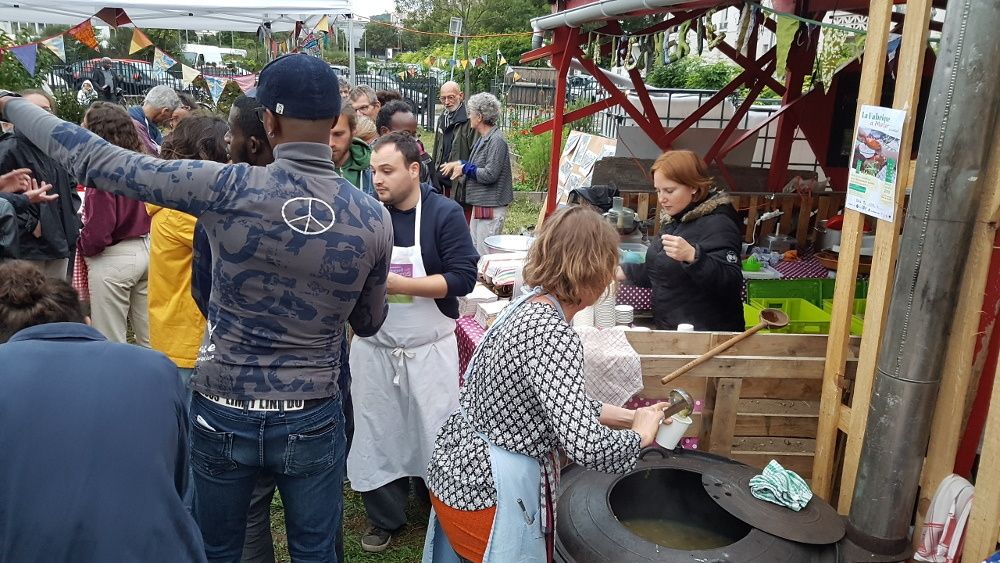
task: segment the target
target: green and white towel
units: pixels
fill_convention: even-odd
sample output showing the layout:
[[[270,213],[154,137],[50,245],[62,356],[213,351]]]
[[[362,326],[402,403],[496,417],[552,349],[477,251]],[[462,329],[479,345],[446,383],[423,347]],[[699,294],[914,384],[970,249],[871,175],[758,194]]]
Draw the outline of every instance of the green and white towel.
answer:
[[[760,475],[754,476],[749,482],[751,493],[755,498],[790,508],[795,511],[799,511],[806,506],[811,499],[813,494],[807,483],[793,471],[786,470],[775,460],[771,460]]]

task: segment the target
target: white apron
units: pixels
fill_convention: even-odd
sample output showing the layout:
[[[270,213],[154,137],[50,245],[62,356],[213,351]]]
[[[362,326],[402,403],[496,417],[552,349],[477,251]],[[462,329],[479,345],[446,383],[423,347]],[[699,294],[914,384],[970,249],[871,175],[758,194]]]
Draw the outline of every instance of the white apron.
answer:
[[[347,473],[353,489],[361,492],[373,490],[402,477],[424,477],[431,456],[436,435],[447,418],[458,408],[459,388],[459,362],[454,320],[441,312],[433,298],[413,297],[410,303],[402,303],[390,298],[388,315],[379,332],[370,338],[353,338],[350,354],[355,429],[352,446],[347,463]],[[415,278],[427,276],[421,256],[421,234],[422,202],[418,200],[415,219],[414,247],[393,247],[391,261],[394,269],[409,265]]]

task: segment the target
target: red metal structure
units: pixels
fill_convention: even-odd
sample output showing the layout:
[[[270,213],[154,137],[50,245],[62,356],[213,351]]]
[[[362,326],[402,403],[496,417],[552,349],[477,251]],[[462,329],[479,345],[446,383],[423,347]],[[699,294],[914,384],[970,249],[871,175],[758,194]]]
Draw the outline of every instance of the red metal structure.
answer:
[[[715,48],[743,69],[737,77],[676,126],[666,129],[658,116],[639,71],[630,69],[629,76],[634,86],[633,92],[640,102],[638,108],[582,51],[590,33],[577,26],[562,25],[551,30],[551,39],[548,44],[523,54],[522,63],[548,58],[557,72],[554,114],[551,119],[534,127],[532,132],[561,131],[565,125],[617,105],[623,109],[660,149],[669,150],[676,139],[710,111],[743,86],[749,88],[749,96],[738,108],[703,158],[718,167],[730,186],[737,185],[722,160],[726,155],[777,119],[777,131],[768,183],[769,190],[782,188],[788,168],[796,127],[801,129],[835,190],[846,188],[847,166],[830,162],[831,136],[837,134],[834,121],[835,105],[853,96],[856,105],[857,86],[844,83],[840,76],[859,73],[860,65],[854,62],[837,74],[828,93],[819,88],[803,93],[804,79],[811,73],[817,56],[818,28],[801,25],[787,57],[787,72],[783,83],[773,78],[776,61],[776,46],[756,59],[744,55],[724,42]],[[744,6],[744,0],[691,0],[665,3],[670,7],[640,9],[624,14],[597,17],[585,24],[599,34],[622,35],[621,19],[662,14],[663,20],[629,35],[638,36],[666,31],[701,17],[710,10]],[[608,97],[566,113],[567,77],[570,65],[575,58],[607,91]],[[819,22],[828,11],[836,10],[867,14],[868,0],[775,0],[774,9]],[[767,86],[782,96],[781,107],[765,121],[734,139],[738,125],[750,109],[756,97]],[[546,216],[555,210],[559,162],[562,150],[561,135],[553,135]],[[567,0],[554,5],[554,14],[593,5],[609,5],[617,0]],[[761,23],[748,30],[748,53],[755,53],[760,28],[776,29],[775,19],[763,17]],[[611,44],[607,42],[600,47],[603,56],[610,56]],[[926,74],[933,68],[934,56],[928,52]],[[904,15],[899,13],[894,19],[900,26]],[[852,113],[848,126],[854,126]]]

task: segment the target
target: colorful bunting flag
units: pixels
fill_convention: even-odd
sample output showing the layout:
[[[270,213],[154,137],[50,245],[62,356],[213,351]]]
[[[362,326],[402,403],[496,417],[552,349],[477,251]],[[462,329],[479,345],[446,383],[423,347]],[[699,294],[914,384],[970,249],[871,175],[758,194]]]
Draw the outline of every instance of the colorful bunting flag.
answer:
[[[426,66],[431,67],[429,66],[434,66],[436,62],[436,57],[432,56],[428,56],[425,60],[424,63],[425,61]]]
[[[520,81],[522,77],[521,76],[520,74],[515,71],[513,74],[512,78],[514,82]]]
[[[326,33],[330,32],[329,20],[327,15],[323,15],[319,21],[314,28],[314,31]]]
[[[15,57],[24,67],[31,76],[35,75],[37,56],[38,45],[35,43],[30,43],[28,44],[9,48],[11,52]]]
[[[506,65],[507,61],[499,49],[497,50],[498,64],[499,65]]]
[[[82,44],[93,50],[97,50],[98,44],[91,21],[88,19],[83,22],[73,27],[66,32],[69,34]]]
[[[462,59],[460,62],[461,67],[463,70],[467,68],[469,64],[470,61],[466,59]]]
[[[244,93],[248,92],[251,89],[256,85],[257,78],[257,74],[247,74],[249,75],[235,76],[230,79],[237,84]]]
[[[131,40],[129,53],[130,55],[154,44],[152,42],[143,31],[138,28],[134,28]]]
[[[511,74],[515,72],[513,68],[509,65],[506,67],[505,74]]]
[[[55,54],[61,61],[66,62],[65,47],[63,35],[59,35],[42,41],[42,44]]]
[[[406,78],[406,72],[404,71],[402,72],[401,72],[397,75],[400,79],[401,80],[405,80]]]
[[[302,43],[300,50],[310,55],[317,57],[322,57],[322,52],[319,44],[318,39],[314,33],[310,32],[306,37]]]
[[[122,8],[103,8],[94,16],[105,22],[112,27],[116,28],[119,26],[133,23]]]
[[[779,14],[777,15],[776,50],[777,55],[775,75],[780,80],[785,80],[787,58],[800,26],[800,22],[793,18]]]
[[[218,104],[218,101],[225,88],[227,83],[227,79],[219,77],[207,75],[202,75],[208,85],[210,93],[214,103]]]
[[[181,66],[182,74],[182,82],[185,87],[189,87],[191,84],[200,74],[197,70],[186,65],[182,64]]]
[[[152,65],[154,69],[161,72],[165,72],[175,65],[177,61],[158,48],[155,48],[153,61]]]
[[[458,65],[458,61],[455,59],[449,59],[449,66],[453,68],[457,66]]]

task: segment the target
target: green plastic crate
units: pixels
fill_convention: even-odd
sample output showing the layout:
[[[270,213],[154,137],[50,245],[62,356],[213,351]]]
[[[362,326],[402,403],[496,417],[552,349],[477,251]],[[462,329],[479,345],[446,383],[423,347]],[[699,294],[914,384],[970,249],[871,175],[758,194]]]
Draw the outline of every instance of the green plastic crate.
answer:
[[[819,280],[822,286],[821,299],[825,300],[834,298],[835,284],[836,280],[829,278]],[[862,299],[867,297],[868,284],[867,280],[857,280],[855,295],[856,299]],[[821,303],[813,303],[817,305],[821,305]]]
[[[862,335],[864,322],[864,318],[867,300],[863,298],[861,299],[855,299],[851,320],[851,334],[859,336]],[[823,310],[832,316],[833,304],[833,299],[823,299]]]
[[[803,299],[818,307],[822,304],[823,294],[822,279],[797,279],[795,280],[748,280],[747,285],[747,297],[751,302],[756,299],[775,298],[796,298]]]
[[[806,300],[795,298],[766,298],[751,300],[751,305],[761,309],[769,308],[782,310],[790,319],[789,325],[783,328],[771,330],[772,332],[806,334],[828,334],[831,316],[820,308]]]
[[[743,308],[745,323],[745,328],[750,328],[759,323],[760,308],[744,303]]]

